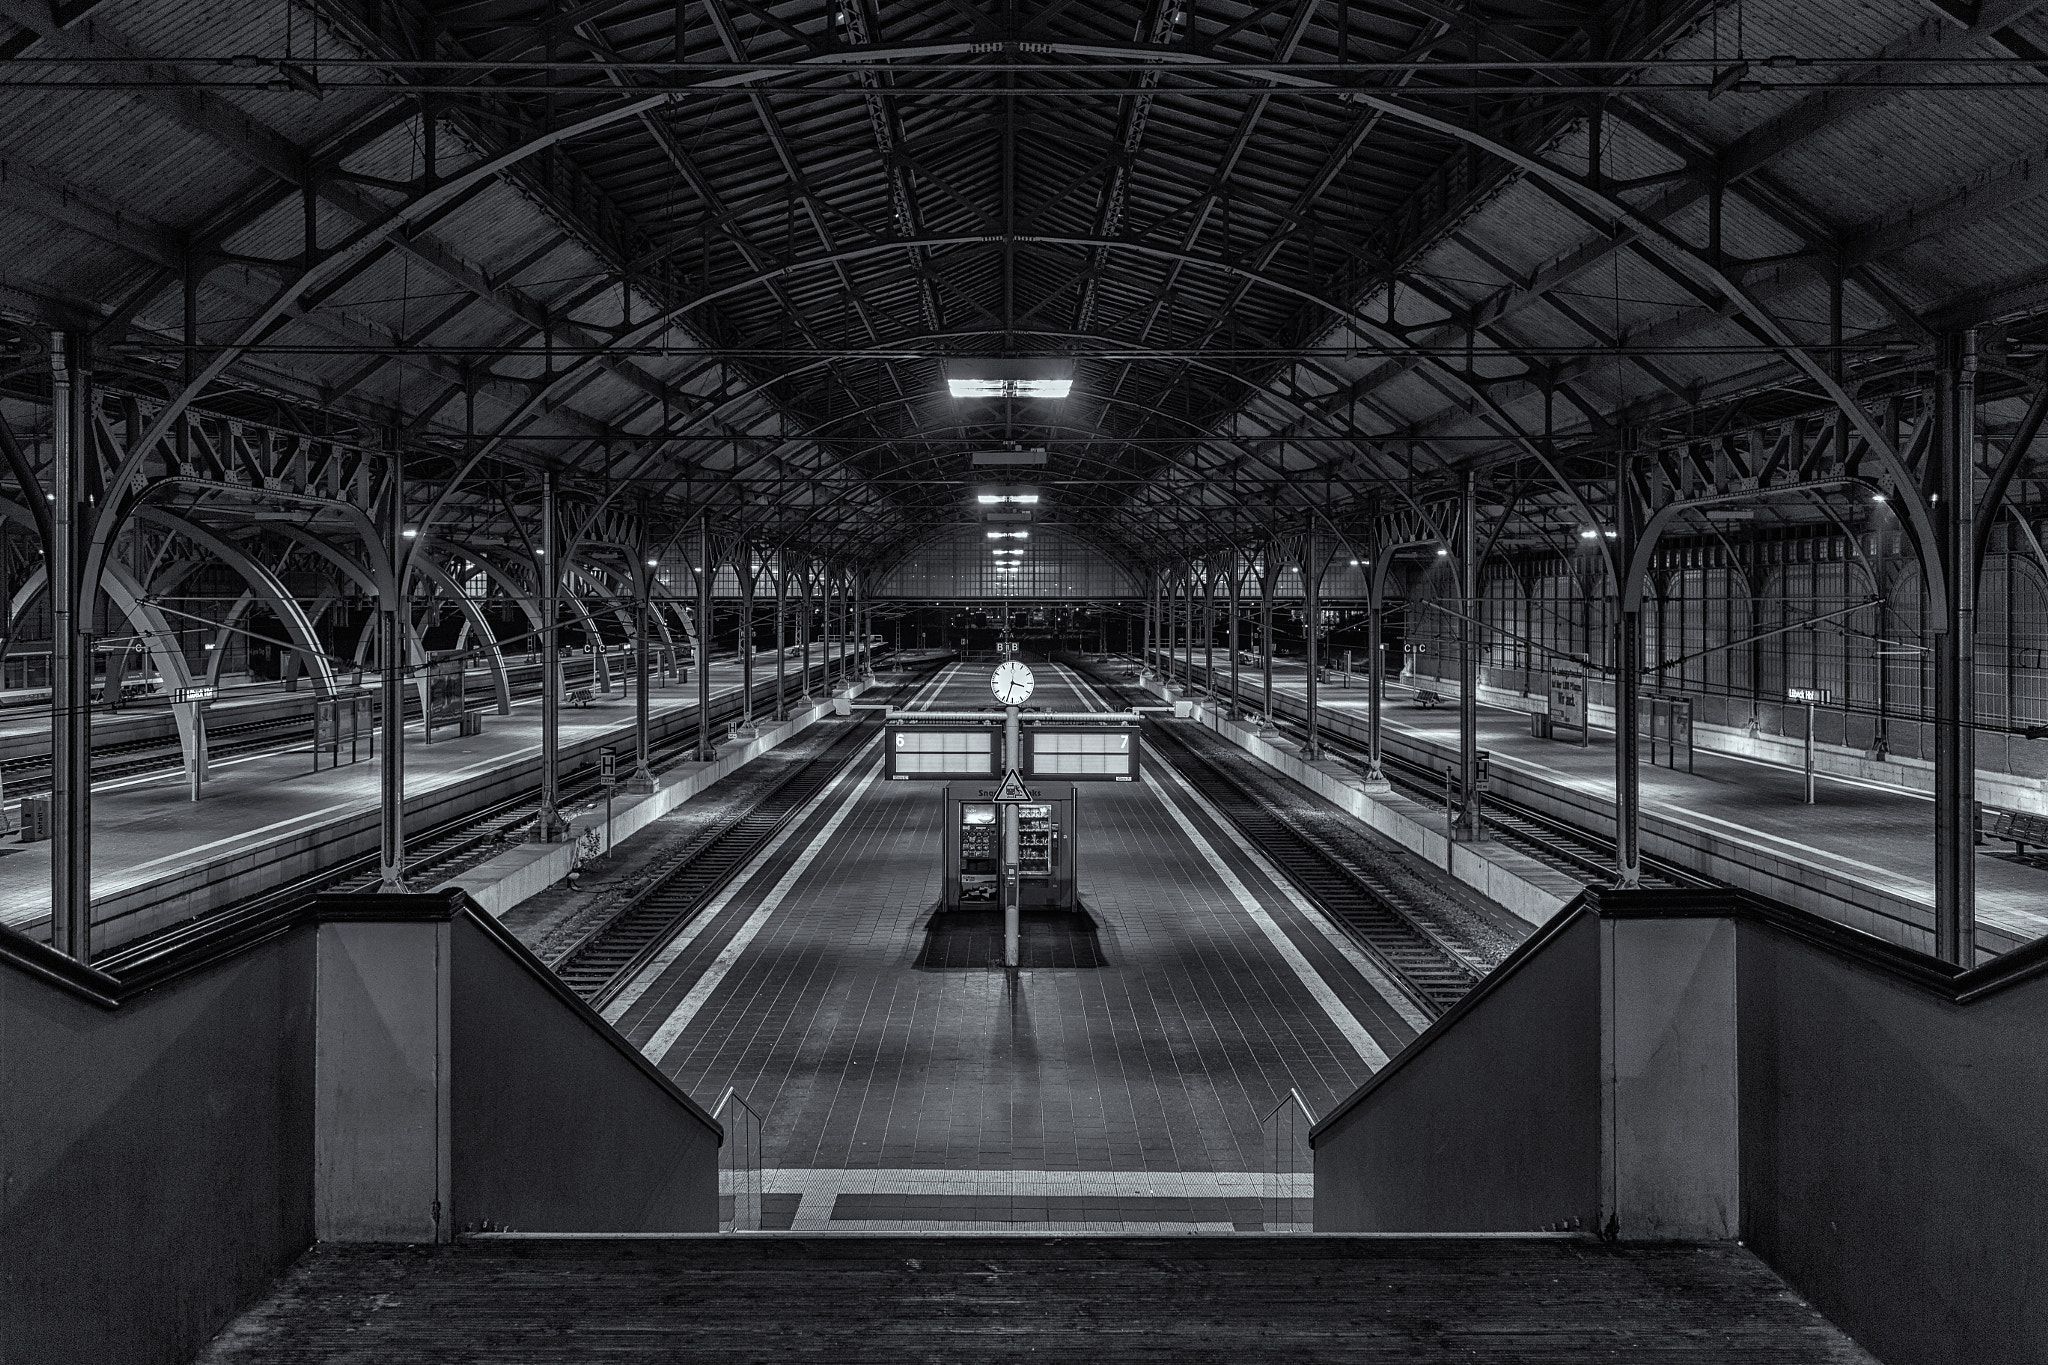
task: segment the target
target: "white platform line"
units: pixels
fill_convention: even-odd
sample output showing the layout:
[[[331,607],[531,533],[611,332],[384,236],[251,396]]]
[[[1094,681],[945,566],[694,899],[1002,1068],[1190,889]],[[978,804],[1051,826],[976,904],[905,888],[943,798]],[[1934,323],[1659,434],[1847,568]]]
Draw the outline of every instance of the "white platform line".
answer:
[[[860,765],[858,756],[839,771],[750,862],[686,927],[668,944],[602,1012],[607,1021],[615,1025],[734,898],[742,894],[779,851],[850,778]]]
[[[1170,794],[1167,784],[1155,782],[1154,789],[1163,805],[1251,919],[1368,1067],[1376,1071],[1387,1063],[1388,1055],[1255,897]],[[1169,767],[1153,750],[1151,771],[1171,773]]]
[[[849,763],[846,772],[866,763],[867,772],[788,870],[766,894],[758,906],[689,991],[641,1049],[658,1066],[689,1023],[781,905],[782,900],[826,845],[884,768],[873,757],[881,742],[878,736]]]
[[[761,1172],[763,1193],[832,1196],[840,1194],[903,1194],[1029,1197],[1062,1196],[1133,1197],[1248,1197],[1281,1190],[1289,1197],[1309,1197],[1313,1191],[1313,1174],[1248,1171],[1214,1172],[1073,1170],[1067,1171],[960,1169],[890,1169],[766,1168]]]
[[[1306,899],[1258,847],[1247,840],[1234,823],[1199,792],[1188,786],[1178,773],[1161,763],[1166,775],[1199,808],[1208,815],[1219,830],[1250,859],[1274,890],[1294,906],[1325,940],[1329,942],[1406,1023],[1420,1033],[1431,1021],[1415,1007],[1404,992],[1318,907]]]

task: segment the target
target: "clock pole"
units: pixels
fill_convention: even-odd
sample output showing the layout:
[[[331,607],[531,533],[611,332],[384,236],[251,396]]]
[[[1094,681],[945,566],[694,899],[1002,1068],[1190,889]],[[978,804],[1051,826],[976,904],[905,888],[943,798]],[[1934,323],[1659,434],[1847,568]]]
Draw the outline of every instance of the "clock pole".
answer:
[[[1013,801],[1002,805],[1002,851],[1004,923],[1004,965],[1008,970],[1020,966],[1020,858],[1019,807]],[[1020,771],[1021,759],[1019,707],[1013,704],[1005,707],[1005,771]]]

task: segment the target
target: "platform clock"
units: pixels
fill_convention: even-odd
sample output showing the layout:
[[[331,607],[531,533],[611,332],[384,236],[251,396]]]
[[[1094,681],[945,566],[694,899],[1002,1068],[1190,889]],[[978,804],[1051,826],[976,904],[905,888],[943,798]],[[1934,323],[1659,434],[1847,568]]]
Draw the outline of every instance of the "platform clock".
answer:
[[[1021,705],[1031,697],[1035,684],[1035,679],[1030,669],[1022,663],[1012,660],[1000,664],[992,675],[991,686],[995,699],[1001,704],[1007,706]]]

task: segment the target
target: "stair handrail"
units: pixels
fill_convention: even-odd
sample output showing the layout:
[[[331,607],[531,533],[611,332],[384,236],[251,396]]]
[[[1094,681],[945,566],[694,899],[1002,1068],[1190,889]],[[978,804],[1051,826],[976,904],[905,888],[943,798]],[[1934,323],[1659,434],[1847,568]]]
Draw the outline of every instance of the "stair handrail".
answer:
[[[721,1207],[721,1231],[738,1232],[762,1230],[762,1117],[736,1088],[728,1085],[712,1112],[725,1129],[725,1140],[719,1151],[719,1192],[722,1206],[727,1198],[732,1200],[730,1218]]]
[[[1300,1220],[1292,1217],[1293,1201],[1299,1197],[1291,1188],[1289,1177],[1306,1173],[1313,1177],[1313,1151],[1306,1138],[1318,1119],[1297,1087],[1292,1087],[1260,1120],[1268,1156],[1267,1187],[1262,1214],[1262,1228],[1272,1232],[1293,1232],[1306,1230]]]

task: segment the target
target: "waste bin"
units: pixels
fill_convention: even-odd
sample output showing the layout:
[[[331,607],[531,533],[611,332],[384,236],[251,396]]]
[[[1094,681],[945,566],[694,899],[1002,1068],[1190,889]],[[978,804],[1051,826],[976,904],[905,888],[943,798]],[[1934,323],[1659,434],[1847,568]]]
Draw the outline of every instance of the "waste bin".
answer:
[[[1546,712],[1531,712],[1529,717],[1530,721],[1530,730],[1532,737],[1540,739],[1549,739],[1553,737],[1552,717]]]

